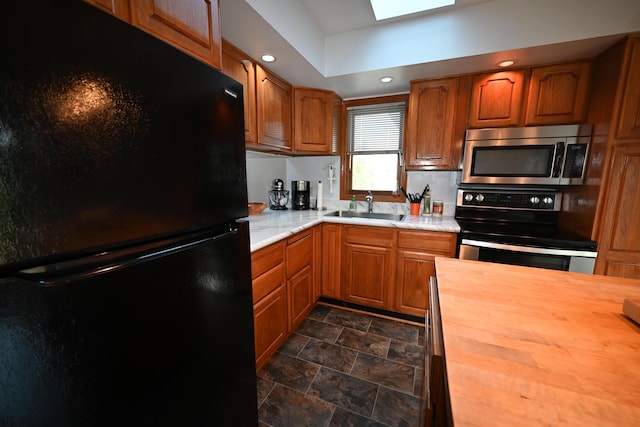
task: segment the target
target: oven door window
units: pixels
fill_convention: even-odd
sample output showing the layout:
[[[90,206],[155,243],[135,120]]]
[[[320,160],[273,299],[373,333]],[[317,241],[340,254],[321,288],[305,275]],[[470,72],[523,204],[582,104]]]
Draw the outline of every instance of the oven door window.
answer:
[[[497,263],[517,265],[542,268],[569,271],[570,257],[566,256],[555,255],[537,254],[504,250],[485,248],[479,248],[478,260]]]

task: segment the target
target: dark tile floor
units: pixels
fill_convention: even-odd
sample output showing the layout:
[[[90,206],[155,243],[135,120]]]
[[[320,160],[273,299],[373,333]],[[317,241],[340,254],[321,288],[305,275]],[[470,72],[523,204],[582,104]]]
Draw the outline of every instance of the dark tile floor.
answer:
[[[419,426],[422,402],[424,370],[424,327],[318,304],[297,329],[258,373],[258,399],[260,426]]]

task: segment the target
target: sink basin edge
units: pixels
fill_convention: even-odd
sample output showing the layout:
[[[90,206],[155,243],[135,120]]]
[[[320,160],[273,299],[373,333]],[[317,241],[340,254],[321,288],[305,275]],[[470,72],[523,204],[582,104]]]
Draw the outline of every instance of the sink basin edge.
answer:
[[[374,219],[392,221],[402,221],[406,216],[402,214],[380,213],[357,212],[347,211],[337,211],[325,214],[324,216],[343,217],[343,218]]]

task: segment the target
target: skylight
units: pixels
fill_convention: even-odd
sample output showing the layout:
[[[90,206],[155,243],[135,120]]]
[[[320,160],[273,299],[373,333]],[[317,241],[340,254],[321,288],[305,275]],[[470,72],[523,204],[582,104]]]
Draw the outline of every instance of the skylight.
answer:
[[[426,11],[455,4],[455,0],[370,0],[376,20],[382,20],[405,15]]]

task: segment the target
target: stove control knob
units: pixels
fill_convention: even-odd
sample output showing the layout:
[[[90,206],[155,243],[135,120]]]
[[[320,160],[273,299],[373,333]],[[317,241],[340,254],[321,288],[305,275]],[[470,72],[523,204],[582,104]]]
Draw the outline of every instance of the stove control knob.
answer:
[[[533,196],[530,198],[530,202],[535,205],[537,205],[540,201],[539,197],[535,196]]]
[[[546,196],[543,200],[544,203],[548,205],[552,205],[554,200],[553,199],[553,198]]]
[[[472,198],[474,198],[472,193],[465,193],[464,198],[465,201],[470,202],[474,199]]]
[[[477,194],[475,197],[477,202],[481,202],[480,203],[484,200],[484,195],[482,194]]]

